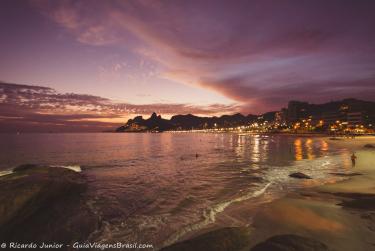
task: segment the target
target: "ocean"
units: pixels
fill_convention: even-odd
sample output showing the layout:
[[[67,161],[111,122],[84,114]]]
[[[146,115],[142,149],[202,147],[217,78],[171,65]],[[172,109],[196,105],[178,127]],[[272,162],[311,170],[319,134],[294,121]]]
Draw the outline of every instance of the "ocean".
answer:
[[[193,235],[206,229],[228,226],[245,226],[251,224],[252,217],[258,208],[290,191],[337,181],[340,177],[331,173],[350,171],[350,151],[343,149],[336,149],[327,138],[278,135],[261,135],[226,133],[166,133],[157,134],[149,133],[104,133],[40,134],[0,134],[0,175],[10,174],[13,167],[23,164],[33,164],[63,167],[82,172],[86,176],[89,188],[85,196],[87,203],[93,211],[101,216],[103,224],[99,232],[93,233],[90,238],[97,241],[122,241],[144,243],[151,243],[156,247],[165,246]],[[310,180],[301,180],[288,177],[291,172],[302,172],[314,178]]]

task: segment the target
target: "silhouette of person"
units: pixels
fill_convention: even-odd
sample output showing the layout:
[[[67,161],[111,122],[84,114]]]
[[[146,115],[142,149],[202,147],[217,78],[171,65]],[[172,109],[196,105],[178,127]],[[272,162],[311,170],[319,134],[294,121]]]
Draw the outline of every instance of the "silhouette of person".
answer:
[[[357,156],[356,156],[354,152],[351,156],[352,166],[354,167],[356,163]]]

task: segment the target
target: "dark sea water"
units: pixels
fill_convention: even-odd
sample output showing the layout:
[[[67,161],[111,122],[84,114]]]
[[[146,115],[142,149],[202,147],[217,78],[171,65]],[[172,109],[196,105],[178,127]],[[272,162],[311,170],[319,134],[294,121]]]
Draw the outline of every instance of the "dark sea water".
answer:
[[[69,167],[82,170],[90,184],[86,200],[93,210],[102,217],[104,224],[102,230],[92,234],[92,240],[109,241],[123,241],[143,243],[151,243],[158,247],[164,246],[208,228],[246,225],[250,224],[254,211],[265,203],[281,196],[291,190],[337,181],[337,177],[330,174],[332,172],[345,172],[350,167],[349,158],[350,152],[333,148],[328,139],[303,137],[268,135],[189,133],[135,134],[90,133],[86,134],[0,134],[0,170],[3,175],[17,165],[29,163]],[[296,180],[287,175],[295,171],[300,171],[312,176],[313,180]]]

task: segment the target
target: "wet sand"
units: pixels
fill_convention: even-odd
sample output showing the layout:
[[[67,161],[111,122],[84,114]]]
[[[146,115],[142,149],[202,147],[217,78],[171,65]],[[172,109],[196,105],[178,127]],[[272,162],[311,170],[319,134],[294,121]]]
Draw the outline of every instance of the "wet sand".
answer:
[[[375,149],[364,147],[365,143],[375,145],[375,137],[357,137],[359,138],[337,140],[330,142],[336,147],[345,148],[357,154],[357,162],[355,167],[343,173],[338,173],[341,177],[346,176],[347,180],[337,183],[296,191],[265,205],[256,213],[252,225],[247,228],[234,228],[226,229],[229,240],[222,237],[222,230],[216,230],[168,247],[166,250],[188,250],[192,248],[196,250],[269,250],[335,250],[346,251],[375,250]],[[236,235],[246,239],[235,243],[240,245],[229,245]],[[281,235],[276,245],[269,238]],[[226,245],[217,245],[221,242]],[[299,238],[299,236],[307,239]]]

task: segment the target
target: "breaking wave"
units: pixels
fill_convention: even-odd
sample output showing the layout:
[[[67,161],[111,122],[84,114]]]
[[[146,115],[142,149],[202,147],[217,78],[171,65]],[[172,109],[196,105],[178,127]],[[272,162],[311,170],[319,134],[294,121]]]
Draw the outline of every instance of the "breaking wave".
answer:
[[[14,172],[11,170],[2,170],[4,171],[0,171],[0,177],[3,176],[8,175]]]
[[[203,211],[203,219],[200,221],[190,225],[184,227],[180,230],[168,238],[163,244],[163,246],[168,246],[176,242],[182,237],[188,233],[194,231],[201,229],[209,224],[214,223],[216,219],[216,215],[222,212],[229,206],[234,203],[243,201],[260,196],[265,192],[272,183],[270,182],[260,189],[256,191],[251,192],[239,197],[226,201],[219,203]]]
[[[64,166],[50,166],[52,167],[56,167],[69,169],[76,172],[81,172],[82,170],[80,166],[78,165],[68,165]]]

